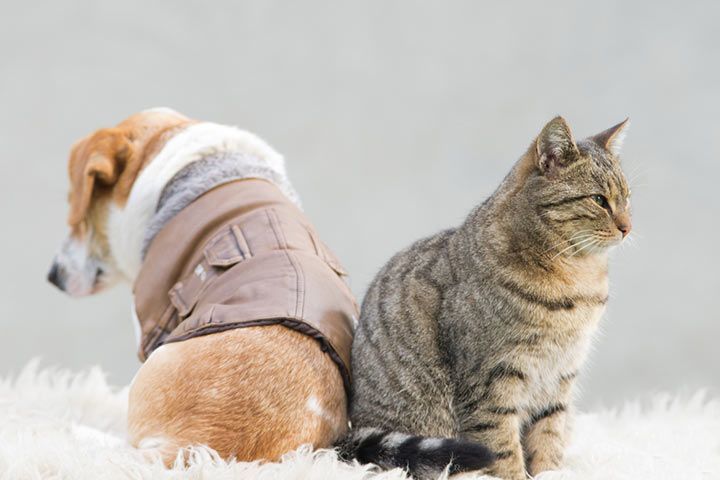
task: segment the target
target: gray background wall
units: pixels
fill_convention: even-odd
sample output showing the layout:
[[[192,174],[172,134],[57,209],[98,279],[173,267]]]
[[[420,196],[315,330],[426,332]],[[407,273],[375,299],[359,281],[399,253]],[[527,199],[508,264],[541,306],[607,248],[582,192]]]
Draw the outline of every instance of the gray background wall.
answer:
[[[100,2],[75,0],[59,2],[3,2],[0,38],[0,376],[16,372],[34,355],[49,363],[75,368],[100,363],[116,384],[128,383],[138,366],[129,314],[129,289],[125,287],[85,300],[68,299],[44,282],[47,266],[65,232],[67,151],[74,140],[96,128],[112,125],[131,113],[150,106],[168,105],[197,118],[235,124],[259,133],[286,155],[290,171],[310,217],[352,273],[352,287],[359,297],[378,268],[394,252],[419,237],[460,222],[471,207],[489,194],[549,117],[562,113],[580,137],[595,133],[630,115],[633,123],[625,147],[625,162],[633,179],[636,246],[618,249],[612,260],[612,301],[584,381],[584,405],[608,404],[657,390],[688,391],[701,386],[720,386],[717,343],[720,336],[718,227],[720,162],[719,2],[542,2],[414,1]]]

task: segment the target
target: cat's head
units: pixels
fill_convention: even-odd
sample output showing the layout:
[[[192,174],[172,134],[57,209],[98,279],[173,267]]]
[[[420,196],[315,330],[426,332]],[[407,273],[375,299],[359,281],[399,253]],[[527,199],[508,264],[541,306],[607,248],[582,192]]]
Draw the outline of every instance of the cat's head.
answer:
[[[622,242],[631,230],[630,203],[630,191],[618,155],[628,124],[626,120],[598,134],[576,142],[566,121],[558,116],[547,123],[534,142],[524,160],[528,173],[524,189],[530,203],[544,228],[548,228],[555,240],[551,247],[554,255],[581,256],[604,251]]]

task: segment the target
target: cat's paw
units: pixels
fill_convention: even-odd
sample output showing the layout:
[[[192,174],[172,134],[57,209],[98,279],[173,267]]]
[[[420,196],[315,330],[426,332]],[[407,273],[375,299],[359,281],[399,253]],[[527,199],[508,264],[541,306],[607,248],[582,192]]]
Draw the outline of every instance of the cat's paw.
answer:
[[[489,469],[483,469],[474,471],[464,472],[457,473],[450,476],[450,480],[492,480],[498,479],[509,480],[527,480],[527,476],[517,477],[519,478],[511,477],[501,477],[499,474],[491,472]]]
[[[530,464],[528,469],[531,476],[535,476],[543,472],[555,470],[558,470],[562,468],[562,461],[556,457],[548,457],[540,456],[533,459]]]
[[[483,471],[484,475],[490,476],[494,479],[496,478],[504,480],[527,480],[529,476],[528,475],[524,468],[500,468],[496,467],[491,468],[484,472]]]

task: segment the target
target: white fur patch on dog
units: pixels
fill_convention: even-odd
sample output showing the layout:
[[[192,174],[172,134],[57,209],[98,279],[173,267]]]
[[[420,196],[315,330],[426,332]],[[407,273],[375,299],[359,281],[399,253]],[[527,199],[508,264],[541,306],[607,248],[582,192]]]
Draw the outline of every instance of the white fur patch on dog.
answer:
[[[150,460],[144,451],[130,447],[125,440],[127,389],[118,390],[108,386],[102,372],[97,367],[79,375],[56,369],[39,370],[37,362],[32,362],[14,379],[0,379],[0,478],[37,480],[49,478],[125,480],[129,478],[146,479],[265,479],[407,480],[406,475],[399,469],[387,472],[376,472],[370,467],[340,462],[332,450],[313,451],[305,446],[289,453],[278,463],[239,463],[221,461],[213,451],[203,447],[186,450],[187,466],[179,463],[169,470],[156,460]],[[669,395],[659,395],[643,402],[631,402],[620,410],[595,412],[578,415],[574,438],[568,449],[565,470],[541,473],[537,480],[567,480],[650,479],[654,480],[715,479],[720,471],[720,399],[708,399],[706,395],[699,393],[689,398],[679,399]]]
[[[78,297],[87,295],[91,293],[95,285],[99,263],[94,258],[89,255],[87,243],[81,242],[72,236],[68,236],[62,245],[59,251],[54,258],[54,263],[64,271],[64,290],[71,296]]]
[[[314,414],[319,417],[329,422],[333,422],[334,420],[330,414],[322,407],[317,397],[313,395],[308,397],[306,404],[306,409]]]
[[[252,133],[233,127],[207,122],[203,122],[189,126],[169,140],[164,147],[140,173],[133,186],[124,209],[113,205],[108,220],[108,235],[111,250],[119,269],[129,281],[133,281],[140,270],[142,259],[142,249],[147,227],[156,210],[160,196],[165,185],[182,169],[191,163],[210,155],[228,153],[241,153],[263,160],[267,165],[282,176],[286,177],[284,158],[264,141]]]

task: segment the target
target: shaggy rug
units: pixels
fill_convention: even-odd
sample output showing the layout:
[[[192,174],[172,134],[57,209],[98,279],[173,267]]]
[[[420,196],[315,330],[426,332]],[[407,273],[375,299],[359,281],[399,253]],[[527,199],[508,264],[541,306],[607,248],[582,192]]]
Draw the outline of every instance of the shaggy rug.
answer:
[[[107,385],[103,372],[96,368],[77,374],[55,369],[39,369],[37,362],[32,362],[16,378],[0,380],[0,479],[269,479],[300,479],[399,480],[407,478],[402,471],[379,472],[370,467],[340,463],[332,451],[312,451],[306,448],[287,454],[281,462],[268,464],[223,462],[210,450],[199,447],[188,451],[190,463],[167,470],[159,463],[146,460],[124,441],[127,388],[118,390]],[[657,396],[646,402],[630,403],[618,411],[606,411],[582,414],[577,418],[574,439],[567,453],[567,466],[565,470],[539,474],[539,480],[650,479],[708,480],[720,478],[720,401],[699,393],[683,400],[667,396]]]

